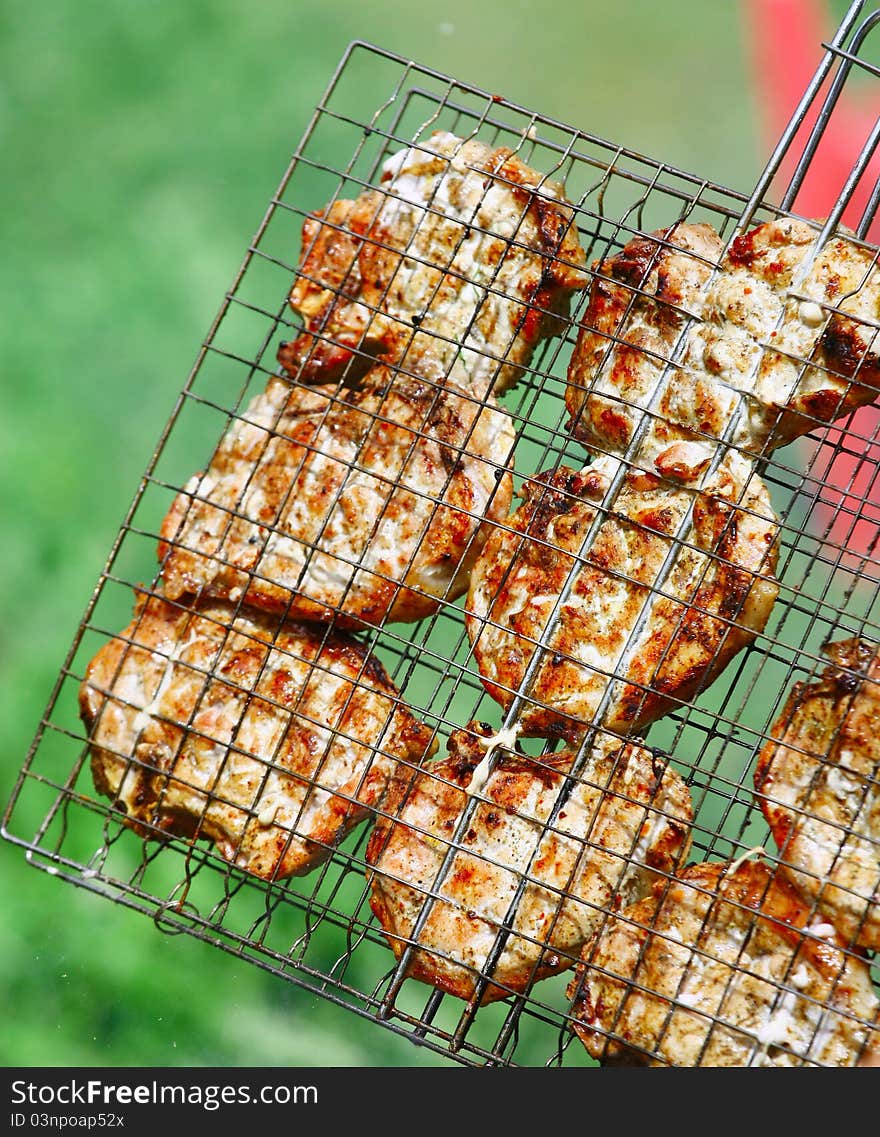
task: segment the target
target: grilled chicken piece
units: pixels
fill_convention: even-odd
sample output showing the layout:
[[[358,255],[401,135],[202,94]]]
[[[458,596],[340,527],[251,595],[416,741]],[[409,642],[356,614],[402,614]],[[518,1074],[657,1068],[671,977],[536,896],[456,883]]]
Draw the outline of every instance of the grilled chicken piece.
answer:
[[[429,765],[407,786],[401,778],[377,820],[366,852],[372,889],[371,906],[398,958],[402,955],[424,905],[431,905],[408,974],[464,999],[473,998],[481,975],[490,979],[480,1001],[487,1002],[527,990],[532,982],[570,968],[605,910],[644,896],[657,873],[672,873],[686,856],[690,841],[691,806],[688,788],[666,761],[638,745],[600,734],[570,789],[566,784],[576,752],[566,750],[536,759],[509,750],[497,751],[494,769],[483,782],[478,772],[491,744],[491,727],[474,723],[450,736],[447,758]],[[470,793],[481,798],[459,849],[442,883],[436,880]],[[496,964],[487,974],[487,959],[503,931],[510,931]],[[510,924],[504,922],[523,876],[527,882]],[[547,821],[562,792],[568,794],[552,826]]]
[[[880,280],[876,253],[841,233],[816,252],[818,229],[804,222],[785,219],[766,223],[736,238],[724,259],[721,238],[707,225],[682,223],[629,242],[621,252],[599,264],[570,365],[566,398],[573,433],[587,444],[622,454],[649,411],[647,454],[654,458],[675,441],[722,437],[742,395],[746,409],[729,440],[757,454],[771,450],[876,398],[880,384],[880,343],[876,340],[880,313]],[[677,364],[664,375],[665,365],[685,335]],[[720,260],[720,271],[708,282]]]
[[[162,526],[159,550],[165,593],[172,599],[194,592],[284,613],[294,619],[335,620],[339,626],[418,620],[465,592],[471,568],[490,524],[506,517],[512,497],[512,479],[507,467],[516,437],[509,417],[494,406],[482,407],[459,392],[403,378],[391,382],[391,371],[379,367],[359,390],[306,389],[275,378],[225,434],[205,474],[196,475],[174,502]]]
[[[418,763],[430,750],[431,732],[408,711],[378,660],[352,638],[255,614],[235,616],[230,607],[215,603],[192,612],[155,597],[139,600],[133,620],[121,635],[108,641],[91,661],[80,689],[80,711],[89,733],[94,785],[126,813],[127,823],[143,836],[172,835],[211,840],[224,860],[268,880],[304,873],[326,859],[340,840],[382,802],[396,776],[409,776],[405,763]]]
[[[857,946],[880,951],[880,733],[880,654],[876,646],[854,638],[826,645],[825,651],[833,662],[815,683],[796,683],[760,755],[755,772],[755,786],[782,859],[780,869],[833,922],[845,938]]]
[[[724,248],[719,235],[707,224],[682,224],[631,240],[617,255],[594,264],[589,304],[583,316],[568,371],[566,401],[572,434],[585,443],[621,455],[627,448],[663,383],[663,395],[650,422],[651,430],[661,433],[656,452],[663,451],[663,441],[671,442],[686,436],[686,427],[698,438],[701,434],[719,438],[732,400],[727,392],[720,392],[715,376],[695,374],[683,382],[677,372],[664,381],[664,365],[671,357],[689,319],[699,317],[704,287]],[[728,396],[718,407],[719,394]]]
[[[340,200],[304,221],[299,275],[290,297],[291,306],[304,319],[305,332],[280,348],[278,360],[291,375],[306,382],[355,381],[378,359],[435,381],[450,381],[481,400],[491,391],[496,396],[516,381],[540,341],[558,331],[568,311],[572,293],[586,287],[585,256],[562,186],[525,165],[512,151],[437,131],[425,142],[396,153],[384,163],[380,188],[366,190],[355,200]]]
[[[607,921],[583,950],[583,959],[568,989],[573,1003],[573,1028],[593,1057],[606,1062],[658,1066],[849,1066],[880,1061],[879,1003],[873,991],[867,962],[845,953],[832,925],[811,922],[811,910],[792,886],[758,861],[737,865],[710,863],[688,866],[677,882],[658,881],[652,895]]]
[[[732,658],[764,628],[779,589],[772,576],[777,558],[777,526],[765,487],[738,453],[729,454],[701,490],[694,488],[709,458],[680,446],[678,475],[695,479],[677,484],[656,474],[629,469],[606,515],[600,506],[618,469],[618,459],[605,456],[579,472],[563,467],[522,486],[523,505],[488,540],[473,571],[466,612],[467,628],[485,689],[507,709],[529,675],[518,723],[524,734],[575,739],[592,723],[626,735],[642,732],[647,725],[708,686]],[[685,541],[672,538],[692,510]],[[660,575],[665,561],[671,566],[664,582]]]

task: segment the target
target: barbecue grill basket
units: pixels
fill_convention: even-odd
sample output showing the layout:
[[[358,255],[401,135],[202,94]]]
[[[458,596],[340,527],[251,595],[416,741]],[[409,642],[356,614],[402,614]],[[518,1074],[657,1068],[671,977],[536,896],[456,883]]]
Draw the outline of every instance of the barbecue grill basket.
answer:
[[[853,76],[875,84],[880,73],[866,55],[880,11],[866,16],[856,2],[840,25],[755,191],[747,196],[635,153],[367,44],[351,44],[330,81],[202,346],[127,512],[65,660],[4,815],[4,837],[22,848],[33,866],[149,916],[164,932],[187,932],[466,1066],[519,1064],[524,1042],[549,1065],[593,1065],[571,1029],[570,970],[482,1006],[491,975],[476,975],[475,997],[465,1002],[409,977],[412,944],[396,959],[372,913],[365,852],[371,825],[362,823],[309,874],[289,879],[265,881],[227,863],[208,842],[133,832],[117,807],[95,791],[77,697],[87,666],[97,650],[129,623],[135,593],[155,594],[162,587],[155,552],[163,517],[194,472],[208,464],[220,438],[277,371],[275,350],[300,330],[286,299],[296,275],[303,220],[310,212],[378,185],[383,161],[405,147],[423,145],[437,129],[509,148],[528,165],[565,185],[588,264],[615,253],[634,237],[682,220],[710,222],[727,243],[752,224],[797,212],[798,192]],[[695,813],[690,861],[724,861],[761,856],[771,865],[781,859],[756,802],[752,779],[755,761],[794,683],[814,681],[828,663],[821,650],[826,641],[857,635],[880,644],[880,518],[874,481],[880,449],[880,417],[867,408],[762,460],[761,471],[780,519],[779,596],[767,626],[710,687],[648,728],[647,743],[670,759],[689,787]],[[525,690],[504,714],[485,691],[466,635],[462,597],[415,624],[383,623],[360,630],[359,639],[380,658],[408,706],[433,734],[442,756],[449,734],[476,719],[512,739]],[[515,481],[562,464],[580,468],[587,457],[567,428],[564,381],[587,291],[577,296],[559,334],[544,341],[524,375],[499,401],[516,431]],[[878,122],[830,205],[823,237],[846,221],[858,241],[868,242],[880,192],[870,165],[880,133]],[[365,111],[361,94],[365,74],[383,83],[388,98]],[[466,829],[467,810],[433,888],[435,896]],[[501,928],[488,962],[498,959],[510,930]],[[524,751],[538,756],[547,743],[520,739]],[[526,872],[510,912],[528,882]]]

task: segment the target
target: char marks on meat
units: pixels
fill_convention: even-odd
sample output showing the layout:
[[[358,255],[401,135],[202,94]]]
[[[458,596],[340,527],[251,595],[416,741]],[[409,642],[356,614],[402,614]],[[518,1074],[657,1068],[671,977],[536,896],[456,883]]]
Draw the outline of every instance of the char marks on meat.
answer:
[[[367,851],[372,889],[371,905],[397,957],[402,956],[424,906],[429,908],[407,973],[466,1000],[473,997],[482,974],[488,981],[482,994],[483,1003],[528,989],[532,982],[571,967],[606,907],[624,905],[645,894],[658,874],[672,873],[684,859],[690,844],[691,803],[686,785],[661,756],[606,734],[597,736],[573,784],[567,785],[576,752],[564,751],[533,758],[508,750],[496,751],[494,769],[479,787],[479,802],[449,869],[440,881],[439,873],[469,798],[477,789],[473,779],[491,744],[490,729],[475,723],[450,735],[447,758],[428,765],[408,783],[401,778],[375,824]],[[498,936],[507,928],[510,933],[491,972],[486,964]],[[507,913],[524,875],[526,885],[508,925]],[[566,796],[552,824],[548,821],[563,792]]]
[[[483,682],[491,695],[507,709],[531,674],[519,723],[525,735],[577,737],[593,723],[630,736],[705,688],[766,623],[779,589],[773,576],[777,555],[777,526],[766,489],[741,456],[731,452],[702,490],[629,469],[607,515],[601,507],[619,462],[603,457],[579,472],[562,467],[523,486],[524,504],[491,535],[473,571],[466,611],[467,626]],[[675,535],[686,520],[686,534],[680,541]],[[659,585],[661,569],[667,561],[667,575]]]
[[[376,368],[360,389],[302,388],[275,377],[224,435],[208,468],[180,492],[163,522],[159,552],[165,593],[173,600],[189,592],[281,612],[294,619],[329,620],[350,627],[389,620],[412,621],[428,616],[466,591],[471,567],[490,527],[507,516],[513,485],[508,466],[516,437],[509,416],[491,403],[483,407],[460,391],[393,376],[387,368]]]
[[[396,153],[385,162],[379,188],[366,190],[354,200],[340,200],[305,220],[298,277],[290,297],[291,307],[304,319],[304,333],[280,348],[278,361],[294,377],[306,382],[356,381],[378,360],[431,380],[452,383],[479,399],[503,393],[526,368],[539,341],[559,331],[573,293],[586,286],[585,258],[571,208],[560,185],[524,164],[512,151],[438,131],[423,142]]]
[[[781,870],[831,920],[848,941],[873,951],[880,950],[880,780],[880,654],[877,647],[855,637],[828,644],[824,649],[832,662],[816,681],[796,683],[759,756],[754,781],[761,806],[780,851]]]
[[[603,1062],[640,1065],[740,1067],[845,1066],[880,1061],[879,1003],[873,991],[869,967],[863,959],[846,953],[833,927],[813,921],[811,908],[788,882],[775,877],[762,862],[691,864],[675,882],[658,881],[651,895],[608,919],[583,950],[582,961],[568,989],[573,1002],[573,1027],[591,1056]]]
[[[709,225],[681,223],[630,242],[621,252],[594,266],[596,273],[569,370],[566,398],[573,432],[586,444],[621,454],[649,411],[651,418],[650,459],[678,440],[719,440],[727,431],[730,442],[754,454],[763,454],[876,398],[880,384],[880,276],[875,253],[841,232],[817,250],[818,229],[800,220],[784,219],[768,222],[736,238],[725,256],[722,239]]]
[[[127,823],[143,835],[207,838],[225,860],[266,880],[304,873],[326,859],[344,836],[382,802],[397,777],[406,775],[432,748],[431,732],[412,716],[378,660],[352,638],[320,628],[280,622],[261,613],[239,614],[219,602],[189,611],[157,597],[141,598],[130,626],[103,645],[89,665],[80,689],[80,710],[89,733],[94,785],[125,811]]]

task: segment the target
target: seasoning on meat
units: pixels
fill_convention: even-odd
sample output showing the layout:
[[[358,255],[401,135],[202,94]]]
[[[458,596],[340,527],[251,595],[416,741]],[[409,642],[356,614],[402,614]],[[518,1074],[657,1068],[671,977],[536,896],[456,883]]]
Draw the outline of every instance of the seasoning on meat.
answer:
[[[473,996],[481,974],[490,980],[481,999],[484,1003],[529,989],[531,982],[570,968],[607,906],[617,907],[645,894],[658,873],[672,873],[685,858],[690,844],[691,803],[688,788],[666,760],[634,742],[598,735],[575,781],[566,785],[577,752],[564,751],[535,758],[504,749],[479,792],[479,803],[443,881],[437,877],[470,794],[475,792],[472,779],[486,751],[491,728],[475,723],[450,735],[447,758],[430,764],[408,783],[401,778],[377,820],[366,852],[372,889],[371,906],[398,958],[406,948],[423,906],[431,905],[412,957],[409,974],[466,1000]],[[510,933],[490,975],[485,969],[497,936]],[[527,881],[509,925],[505,920],[522,877]],[[567,795],[552,825],[548,820],[562,793]]]
[[[466,591],[470,570],[492,523],[506,517],[512,499],[511,456],[516,437],[509,416],[491,403],[484,408],[461,392],[417,380],[395,379],[388,368],[376,368],[363,386],[355,390],[293,386],[275,377],[224,435],[205,473],[195,476],[174,502],[162,525],[159,553],[165,592],[173,600],[189,592],[282,612],[294,619],[328,620],[336,616],[337,627],[379,623],[384,620],[411,621],[428,616]]]
[[[828,644],[824,650],[832,662],[815,682],[796,682],[761,752],[755,771],[755,785],[760,804],[780,851],[780,870],[825,913],[848,942],[875,951],[880,950],[880,733],[880,657],[877,646],[854,637]]]
[[[724,258],[722,238],[707,224],[680,223],[629,242],[620,252],[593,267],[596,273],[569,369],[566,397],[573,433],[587,444],[622,454],[648,415],[650,440],[641,447],[652,459],[677,440],[718,440],[726,432],[741,399],[745,409],[728,440],[758,456],[875,399],[880,387],[880,279],[876,252],[842,231],[817,250],[818,228],[801,221],[780,218],[735,238]]]
[[[338,200],[304,222],[301,263],[289,303],[304,321],[304,333],[280,348],[278,360],[295,379],[323,384],[344,377],[353,384],[378,360],[423,377],[454,384],[479,399],[500,394],[518,379],[540,341],[557,332],[568,313],[571,295],[586,286],[585,260],[572,210],[561,185],[525,165],[511,150],[437,131],[424,141],[396,153],[384,163],[380,188],[366,190],[354,200]]]
[[[608,1063],[659,1066],[850,1066],[880,1061],[880,1030],[877,1026],[880,1006],[872,988],[869,966],[863,959],[845,952],[833,927],[811,919],[811,908],[787,881],[774,877],[766,863],[745,860],[739,864],[709,863],[688,866],[677,882],[658,881],[652,895],[608,919],[583,950],[582,960],[569,986],[574,1030],[592,1057]]]
[[[355,640],[338,633],[276,620],[260,613],[238,614],[217,602],[192,611],[153,597],[140,599],[133,620],[121,635],[106,642],[90,663],[80,690],[80,711],[88,729],[95,786],[125,812],[127,824],[143,835],[209,839],[226,861],[269,880],[306,872],[327,858],[341,839],[383,801],[396,777],[404,776],[431,750],[431,732],[414,718],[377,659]]]
[[[779,589],[773,576],[777,555],[777,525],[767,491],[747,461],[731,451],[701,490],[695,488],[707,456],[679,450],[680,468],[674,476],[628,469],[610,509],[603,514],[602,502],[619,467],[617,459],[605,456],[578,472],[563,466],[522,486],[523,505],[489,537],[473,571],[466,609],[467,628],[485,689],[505,708],[510,706],[532,666],[525,705],[518,718],[523,734],[574,739],[592,724],[625,734],[635,733],[708,686],[734,656],[764,628]],[[674,537],[691,510],[684,539]],[[599,722],[594,721],[610,686],[611,693]],[[668,575],[658,583],[665,561]]]

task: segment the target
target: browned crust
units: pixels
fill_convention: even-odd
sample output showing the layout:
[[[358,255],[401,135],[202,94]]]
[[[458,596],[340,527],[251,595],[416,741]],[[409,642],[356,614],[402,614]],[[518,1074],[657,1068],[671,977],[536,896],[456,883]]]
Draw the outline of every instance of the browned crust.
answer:
[[[723,242],[707,224],[678,223],[632,239],[616,254],[593,264],[589,301],[581,320],[567,375],[566,404],[571,417],[568,428],[574,437],[586,445],[597,445],[620,453],[629,444],[633,427],[629,402],[636,400],[648,353],[651,358],[668,359],[685,321],[687,279],[690,274],[698,281],[708,280],[712,259],[720,255]],[[604,395],[590,395],[592,383],[597,370],[611,366],[619,401]],[[636,325],[636,315],[649,312],[654,337]],[[594,401],[589,415],[582,415],[587,397]],[[710,418],[703,424],[711,430]]]
[[[382,857],[391,842],[417,846],[451,837],[464,807],[473,774],[487,753],[479,738],[489,738],[493,732],[487,724],[472,722],[466,730],[456,730],[450,737],[447,756],[414,774],[407,785],[401,778],[391,790],[373,828],[366,852],[371,893],[370,906],[396,959],[400,960],[408,947],[412,949],[406,974],[462,999],[473,1001],[481,973],[456,956],[457,943],[449,943],[449,960],[436,943],[416,943],[410,934],[416,913],[410,893],[420,894],[428,881],[386,879]],[[653,831],[644,855],[644,869],[669,876],[685,860],[690,846],[692,811],[688,789],[660,755],[647,753],[637,742],[623,742],[602,759],[595,775],[606,787],[596,801],[591,840],[605,848],[609,830],[602,829],[603,812],[615,800],[639,803],[649,808],[661,794],[669,794],[662,807],[663,831],[659,836]],[[511,817],[531,816],[528,797],[536,781],[551,793],[571,770],[576,751],[568,750],[534,757],[508,750],[498,750],[487,793],[491,804],[475,824],[496,839]],[[572,949],[549,941],[538,958],[523,961],[487,982],[479,1001],[483,1005],[525,990],[534,983],[572,967]],[[485,885],[477,866],[465,856],[452,866],[446,883],[453,892],[437,902],[441,905],[463,905]],[[444,835],[437,838],[421,834],[426,800]],[[471,922],[477,938],[489,918],[476,910],[458,913],[461,920]],[[552,844],[534,864],[539,877],[543,866],[553,864]],[[467,853],[469,841],[479,841],[476,829],[463,838],[462,852]],[[400,905],[400,915],[393,905],[401,893],[408,902]],[[618,896],[608,896],[608,904],[621,903]],[[415,819],[406,809],[411,802],[415,808]],[[562,825],[566,814],[564,807],[557,825]]]
[[[381,190],[367,190],[354,200],[340,200],[304,219],[302,234],[302,258],[290,299],[291,307],[301,315],[306,326],[300,337],[279,346],[277,361],[290,374],[305,383],[358,382],[377,361],[399,366],[421,321],[421,313],[385,319],[387,287],[404,261],[409,236],[385,225],[381,213],[385,196]],[[559,330],[561,320],[568,315],[571,294],[585,286],[584,259],[569,205],[547,198],[541,191],[542,177],[507,149],[484,147],[484,155],[473,165],[506,186],[522,206],[523,216],[532,213],[536,240],[533,248],[541,267],[511,304],[517,311],[514,334],[531,347]],[[447,156],[427,154],[417,167],[420,174],[440,174],[448,168]],[[519,374],[516,365],[504,366],[494,388],[497,395]],[[499,239],[495,253],[503,258],[507,243]],[[382,183],[393,181],[387,172]]]
[[[459,390],[407,379],[392,384],[388,368],[377,368],[358,390],[305,389],[272,379],[264,397],[278,399],[277,391],[290,392],[279,401],[275,428],[254,427],[266,440],[259,455],[246,461],[237,451],[233,430],[223,438],[208,471],[220,484],[234,487],[239,468],[251,463],[250,487],[262,489],[261,513],[249,512],[237,498],[230,514],[230,503],[181,490],[162,521],[157,551],[166,595],[175,600],[187,595],[233,601],[294,620],[333,622],[336,628],[354,630],[388,621],[413,621],[427,617],[466,591],[469,575],[493,521],[500,520],[509,509],[514,483],[509,469],[500,469],[491,483],[491,465],[507,460],[513,433],[491,401],[483,409]],[[343,446],[347,436],[372,481],[376,507],[390,523],[407,529],[413,515],[424,515],[424,531],[407,537],[411,559],[405,579],[357,564],[381,538],[373,533],[358,556],[343,545],[341,555],[351,579],[313,595],[310,573],[297,585],[301,565],[265,554],[267,536],[274,529],[300,543],[304,559],[312,538],[299,521],[288,525],[286,512],[302,485],[309,489],[317,530],[323,517],[344,522],[344,538],[361,526],[369,533],[370,518],[352,516],[343,494],[353,470]],[[428,577],[433,567],[449,571],[444,597],[418,588],[421,573]],[[406,474],[385,484],[384,458],[390,449]],[[320,496],[312,471],[324,459],[322,438],[332,443]],[[410,460],[429,483],[409,486]],[[482,521],[475,487],[482,493],[492,485]],[[335,543],[318,541],[318,556],[334,556]],[[331,449],[337,431],[342,450]]]
[[[630,441],[647,385],[656,379],[657,361],[668,359],[684,327],[687,288],[694,316],[711,330],[719,313],[712,313],[706,286],[710,265],[719,258],[724,243],[709,227],[684,224],[634,238],[618,253],[593,266],[595,275],[569,368],[566,396],[572,434],[583,443],[621,452]],[[876,257],[843,230],[823,247],[809,277],[808,294],[821,298],[828,318],[804,356],[812,365],[785,403],[762,402],[760,449],[773,449],[791,442],[819,424],[830,423],[875,400],[880,389],[880,344],[876,330]],[[784,219],[765,223],[735,238],[720,267],[719,282],[727,272],[747,272],[789,306],[785,318],[788,329],[799,319],[797,305],[786,293],[820,231],[803,221]],[[717,438],[723,428],[718,412],[726,402],[723,385],[718,388],[719,406],[715,409],[710,398],[677,426]],[[798,357],[754,341],[763,351],[762,370],[797,366]],[[714,384],[711,357],[702,370],[698,362],[689,364],[688,382]],[[699,230],[709,230],[715,253],[699,252],[700,242],[711,239]],[[817,369],[828,377],[818,390],[811,389]],[[697,252],[687,261],[677,246]],[[667,382],[680,382],[674,374]]]
[[[385,744],[394,755],[416,764],[437,747],[431,732],[402,702],[381,661],[355,639],[341,632],[327,633],[311,625],[289,621],[282,624],[255,613],[240,618],[228,607],[215,602],[190,608],[172,604],[158,596],[138,594],[132,621],[120,634],[104,643],[89,663],[79,690],[80,715],[88,733],[92,774],[96,790],[124,810],[123,823],[143,838],[179,837],[212,841],[222,857],[239,865],[238,842],[231,842],[221,823],[212,821],[207,809],[198,815],[164,800],[169,786],[174,785],[177,759],[189,732],[185,724],[196,707],[188,701],[192,692],[169,688],[168,696],[179,700],[168,723],[148,712],[151,741],[138,743],[132,734],[133,754],[117,749],[132,726],[125,723],[107,737],[95,733],[103,713],[109,706],[132,718],[139,711],[135,693],[120,694],[120,668],[131,653],[146,660],[157,650],[163,660],[191,635],[216,637],[207,654],[220,653],[198,684],[205,691],[213,681],[219,694],[225,682],[239,687],[242,706],[263,704],[275,714],[289,716],[285,730],[293,732],[305,685],[296,675],[277,667],[255,686],[269,650],[288,654],[310,666],[357,683],[352,689],[351,712],[357,714],[358,691],[387,700],[393,739]],[[384,796],[402,774],[393,761],[387,769],[370,764],[354,799],[343,786],[343,794],[329,792],[319,823],[292,842],[289,831],[275,825],[245,867],[254,875],[270,880],[305,873],[324,860],[347,832],[383,803]],[[125,762],[135,773],[135,787],[118,800]],[[231,803],[244,817],[253,807],[252,801]],[[282,762],[280,769],[295,780],[304,776],[297,767],[288,772]],[[189,664],[181,666],[185,674],[200,674]],[[304,746],[311,740],[311,729],[305,724]],[[238,636],[234,650],[228,644],[232,635]],[[200,656],[196,669],[209,666]],[[371,740],[358,739],[361,749]],[[347,720],[339,729],[351,730]]]
[[[325,325],[331,327],[334,311],[362,300],[368,304],[375,299],[367,281],[383,265],[389,277],[402,259],[398,254],[393,263],[388,263],[391,252],[378,247],[374,241],[386,239],[378,230],[370,234],[382,204],[382,194],[369,190],[354,200],[342,199],[306,217],[302,227],[302,255],[298,277],[290,296],[290,306],[304,318],[305,330],[295,340],[280,344],[276,359],[284,369],[304,382],[333,383],[345,377],[348,383],[357,383],[376,361],[392,351],[391,329],[388,324],[333,330],[332,340],[323,337]]]
[[[507,595],[522,587],[520,572],[529,578],[529,594],[554,594],[575,564],[575,550],[585,561],[579,572],[598,591],[620,568],[606,547],[605,529],[618,523],[647,556],[649,543],[669,530],[672,516],[642,510],[630,516],[611,514],[588,549],[579,548],[596,511],[592,503],[601,497],[602,482],[590,466],[579,472],[562,467],[526,482],[520,492],[524,502],[507,521],[512,533],[500,529],[491,534],[478,562],[477,574],[486,575],[486,593],[493,598],[488,612],[476,614],[473,590],[465,616],[485,690],[504,707],[509,706],[535,650],[545,653],[521,724],[524,734],[573,741],[584,731],[584,721],[558,707],[557,692],[575,690],[583,683],[584,667],[577,659],[575,647],[567,648],[563,623],[551,649],[534,649],[540,625],[521,610],[505,617],[514,606]],[[754,522],[748,511],[765,512],[750,493],[738,504],[731,482],[720,483],[713,494],[697,494],[689,542],[712,557],[710,569],[695,592],[677,600],[658,596],[651,620],[652,632],[630,664],[628,676],[615,696],[616,711],[603,725],[623,733],[635,733],[708,687],[732,659],[763,627],[779,588],[773,578],[778,556],[778,528],[769,522],[758,525],[758,535],[744,533]],[[612,654],[612,639],[597,619],[590,627],[590,643],[604,658]],[[504,623],[503,647],[484,631],[481,616]],[[631,596],[649,599],[652,581],[630,585]],[[629,479],[657,489],[661,481],[651,475],[630,475]]]
[[[813,428],[817,423],[830,423],[854,410],[875,400],[880,389],[880,355],[877,350],[877,336],[870,326],[840,311],[832,311],[810,355],[810,360],[827,373],[852,381],[839,392],[826,389],[816,392],[806,391],[797,394],[790,405],[779,407],[779,418],[774,428],[773,447],[786,444]],[[779,290],[790,284],[801,257],[791,258],[790,248],[807,248],[817,237],[818,229],[800,221],[780,222],[770,221],[734,239],[726,261],[732,265],[759,271]],[[857,258],[865,273],[864,286],[870,272],[876,272],[876,256],[849,242],[850,232],[843,229],[839,236],[832,237],[824,249]],[[837,273],[832,272],[825,281],[825,299],[830,304],[844,300],[848,288]]]
[[[757,800],[783,858],[780,870],[814,901],[857,946],[871,950],[880,950],[880,891],[865,897],[853,881],[865,882],[865,878],[844,879],[840,893],[837,869],[841,867],[849,834],[833,816],[824,815],[821,795],[829,792],[821,783],[821,776],[840,763],[867,788],[871,783],[875,756],[872,752],[877,732],[877,683],[880,678],[880,656],[876,646],[856,636],[824,645],[823,652],[832,660],[816,680],[795,682],[758,756],[753,777]],[[813,808],[826,837],[833,832],[839,836],[840,850],[830,866],[827,885],[820,878],[820,866],[804,861],[806,850],[793,844],[801,829],[813,820]],[[877,837],[869,832],[864,835],[867,842]],[[810,799],[813,794],[820,795],[813,806]]]
[[[135,813],[126,802],[125,824],[141,837],[156,836],[155,826],[141,823],[141,818],[149,818],[154,812],[156,797],[151,775],[155,772],[146,755],[137,751],[126,759],[127,765],[115,787],[108,771],[122,757],[92,744],[90,765],[95,788],[100,795],[116,800],[117,791],[125,778],[134,782],[131,798]],[[138,626],[144,599],[139,597],[134,618],[119,638],[114,638],[103,645],[88,664],[78,692],[79,715],[90,738],[109,697],[97,688],[105,685],[101,677],[116,675],[129,646],[125,641],[132,638]]]
[[[702,921],[701,936],[696,948],[709,936],[715,924],[723,923],[720,913],[725,903],[754,911],[758,920],[765,921],[779,937],[797,951],[798,957],[813,966],[827,983],[833,985],[838,996],[850,990],[841,982],[848,961],[838,938],[832,941],[805,934],[815,919],[814,910],[787,879],[764,862],[747,860],[739,863],[728,862],[692,864],[679,874],[679,881],[712,896],[711,904]],[[611,1036],[613,1012],[592,991],[590,981],[590,962],[604,933],[603,928],[584,947],[581,960],[567,989],[571,1001],[572,1029],[591,1055],[608,1064],[645,1065],[651,1060],[647,1054],[626,1044],[626,1030],[619,1038]],[[660,910],[667,904],[668,881],[660,880],[653,885],[653,894],[627,908],[623,914],[629,935],[636,946],[631,955],[632,973],[615,970],[615,979],[625,983],[632,982],[647,948],[655,937],[653,930]],[[667,996],[652,996],[661,1004],[668,1002]]]
[[[608,1028],[608,1009],[601,998],[594,995],[589,980],[588,966],[584,961],[591,959],[600,932],[585,945],[582,954],[582,962],[578,964],[567,988],[567,995],[570,1000],[571,1028],[576,1037],[581,1041],[591,1056],[600,1060],[605,1065],[648,1066],[648,1056],[640,1050],[626,1045],[623,1041],[607,1036],[602,1027]],[[626,908],[624,914],[630,925],[627,930],[637,944],[639,957],[643,954],[658,907],[658,899],[652,895]],[[625,980],[635,978],[634,974],[620,977]]]
[[[715,580],[705,581],[678,617],[671,652],[668,628],[657,627],[639,654],[642,678],[646,688],[629,683],[621,696],[622,718],[637,723],[654,721],[685,701],[691,700],[717,678],[734,656],[755,639],[756,628],[747,626],[749,607],[764,593],[776,595],[778,588],[772,580],[778,558],[777,532],[768,527],[759,542],[742,540],[741,529],[745,515],[731,504],[715,497],[711,512],[704,497],[699,497],[694,508],[694,532],[715,534],[711,540],[702,539],[701,545],[715,554]],[[682,671],[681,660],[690,656],[691,663]]]
[[[476,744],[475,735],[490,737],[493,729],[486,724],[471,723],[467,730],[457,730],[450,736],[448,756],[431,763],[426,773],[409,780],[396,779],[371,830],[365,854],[368,867],[378,862],[395,826],[404,824],[393,819],[402,813],[411,797],[419,791],[419,781],[430,778],[445,810],[452,816],[457,815],[466,801],[465,793],[473,773],[485,755],[485,749]],[[453,968],[440,966],[435,953],[417,944],[409,937],[397,931],[397,919],[388,901],[388,896],[375,873],[371,879],[370,906],[395,957],[399,962],[408,946],[414,947],[407,975],[465,1001],[471,1000],[480,977],[479,973],[468,975],[466,965],[457,961]],[[494,796],[499,808],[499,824],[503,824],[503,811],[516,813],[522,802],[521,786],[535,777],[549,785],[570,769],[573,755],[568,752],[544,756],[539,760],[508,751],[497,754],[495,769],[501,773]],[[525,987],[526,978],[536,982],[565,970],[571,964],[558,959],[555,965],[542,961],[533,973],[523,974],[521,983],[502,986],[488,982],[478,1005],[496,1002]]]

